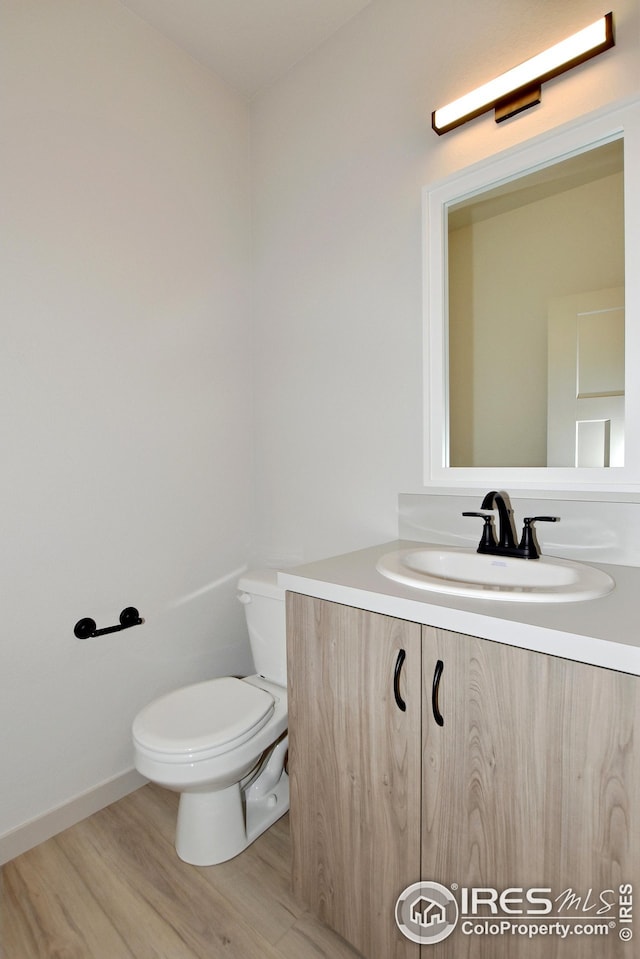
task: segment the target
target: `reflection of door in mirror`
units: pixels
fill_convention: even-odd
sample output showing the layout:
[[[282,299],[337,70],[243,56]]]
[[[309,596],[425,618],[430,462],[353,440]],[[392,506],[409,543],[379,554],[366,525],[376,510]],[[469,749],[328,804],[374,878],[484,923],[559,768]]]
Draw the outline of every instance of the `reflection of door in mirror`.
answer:
[[[548,356],[548,466],[600,467],[624,465],[624,289],[617,288],[555,299],[549,305]]]
[[[575,417],[572,439],[564,453],[548,459],[547,314],[550,301],[583,291],[624,287],[624,227],[623,140],[616,139],[448,206],[448,391],[449,465],[453,467],[538,467],[575,465]],[[603,421],[611,418],[606,409],[581,415],[582,420]],[[579,427],[580,445],[584,447],[589,431],[605,430],[604,425]],[[584,330],[583,344],[597,341]]]

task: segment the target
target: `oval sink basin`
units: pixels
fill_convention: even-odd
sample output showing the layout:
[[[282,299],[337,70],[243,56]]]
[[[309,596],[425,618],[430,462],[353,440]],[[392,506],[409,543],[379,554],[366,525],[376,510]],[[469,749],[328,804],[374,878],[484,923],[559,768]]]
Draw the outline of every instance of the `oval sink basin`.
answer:
[[[451,595],[496,601],[525,602],[574,602],[596,598],[610,592],[615,586],[614,580],[605,572],[585,564],[552,557],[541,557],[534,560],[483,554],[471,549],[435,546],[422,546],[384,554],[377,562],[377,570],[389,579],[417,588]]]

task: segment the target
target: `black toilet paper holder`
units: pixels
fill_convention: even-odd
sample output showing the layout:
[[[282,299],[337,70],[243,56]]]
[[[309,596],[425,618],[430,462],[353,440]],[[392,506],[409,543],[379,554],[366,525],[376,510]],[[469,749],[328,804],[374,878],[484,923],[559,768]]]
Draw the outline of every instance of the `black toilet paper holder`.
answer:
[[[119,618],[119,624],[109,627],[98,629],[94,619],[87,617],[82,619],[77,622],[74,628],[74,635],[79,639],[86,639],[119,631],[144,623],[144,619],[141,618],[138,611],[135,607],[127,607],[121,611]]]

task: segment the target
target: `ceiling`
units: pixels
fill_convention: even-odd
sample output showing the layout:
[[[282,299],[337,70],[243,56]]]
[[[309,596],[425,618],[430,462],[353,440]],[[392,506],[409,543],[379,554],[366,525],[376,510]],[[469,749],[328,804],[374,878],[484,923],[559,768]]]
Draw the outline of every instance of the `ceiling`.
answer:
[[[370,3],[372,0],[178,0],[120,0],[123,4],[216,73],[240,94],[250,98],[280,76]]]

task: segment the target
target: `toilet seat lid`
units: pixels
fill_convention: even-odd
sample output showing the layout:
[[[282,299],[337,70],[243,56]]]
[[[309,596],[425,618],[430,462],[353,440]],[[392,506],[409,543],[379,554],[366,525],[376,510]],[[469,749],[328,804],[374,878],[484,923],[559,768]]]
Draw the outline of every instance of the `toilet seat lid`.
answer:
[[[223,677],[181,688],[167,694],[152,702],[139,713],[133,724],[133,737],[140,745],[158,753],[187,756],[196,760],[231,748],[244,742],[266,724],[275,709],[274,697],[266,690],[232,677]]]

